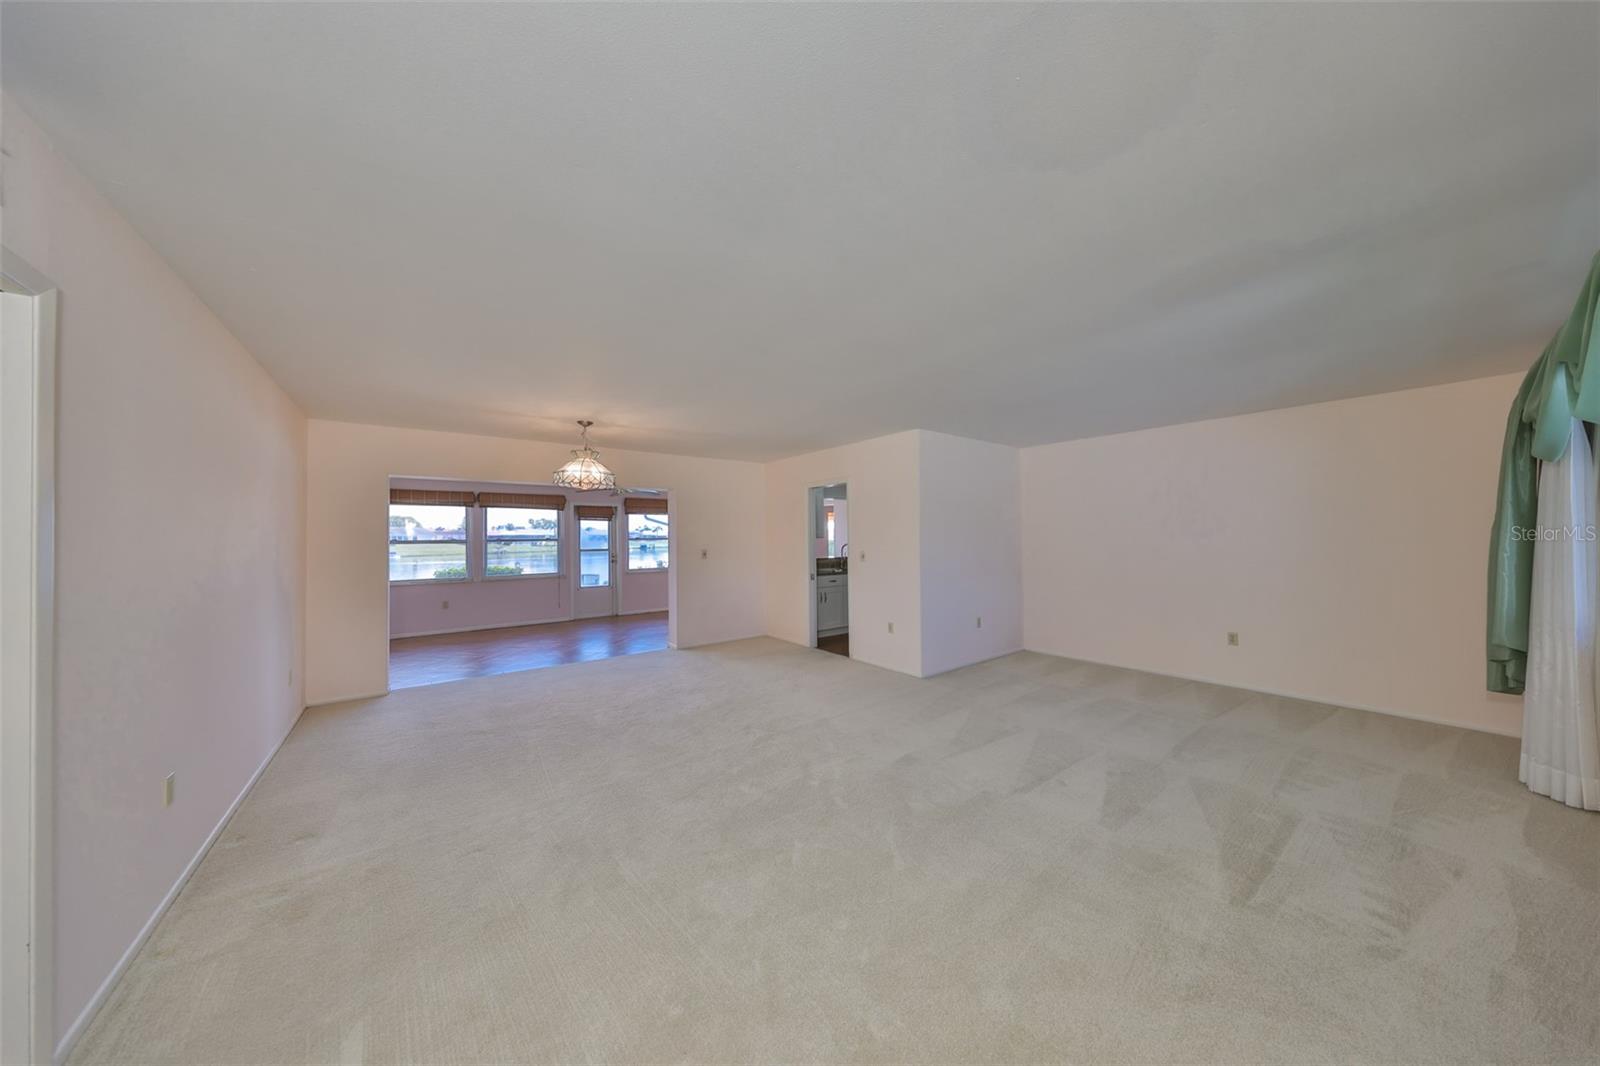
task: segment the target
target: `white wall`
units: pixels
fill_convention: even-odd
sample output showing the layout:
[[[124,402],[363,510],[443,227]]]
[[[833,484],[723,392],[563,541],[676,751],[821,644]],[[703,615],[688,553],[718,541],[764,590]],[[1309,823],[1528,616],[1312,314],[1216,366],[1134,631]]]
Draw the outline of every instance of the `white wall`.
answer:
[[[305,422],[299,411],[223,326],[14,104],[4,102],[4,242],[60,287],[58,457],[58,599],[55,806],[55,1004],[58,1035],[75,1024],[254,774],[292,726],[302,706]],[[176,771],[176,803],[162,806],[162,779]]]
[[[1029,649],[1507,733],[1520,729],[1521,700],[1484,691],[1485,564],[1505,418],[1521,375],[1510,375],[1022,450],[1024,637]],[[1239,647],[1226,646],[1227,631],[1240,633]]]
[[[536,483],[568,459],[573,443],[532,441],[313,420],[308,427],[307,529],[307,700],[316,704],[386,692],[388,654],[387,509],[389,476]],[[670,639],[679,648],[756,635],[762,633],[762,467],[753,463],[605,449],[601,438],[602,458],[626,484],[669,490],[672,564],[669,576]]]
[[[765,631],[771,635],[800,644],[810,644],[814,590],[811,581],[814,553],[809,488],[836,482],[848,482],[851,535],[849,570],[850,657],[919,677],[922,672],[920,540],[918,505],[920,432],[910,431],[769,463],[766,467]],[[887,632],[892,620],[896,632]]]
[[[1017,448],[925,431],[921,435],[920,471],[922,670],[924,677],[1022,649],[1020,497],[1019,453]]]

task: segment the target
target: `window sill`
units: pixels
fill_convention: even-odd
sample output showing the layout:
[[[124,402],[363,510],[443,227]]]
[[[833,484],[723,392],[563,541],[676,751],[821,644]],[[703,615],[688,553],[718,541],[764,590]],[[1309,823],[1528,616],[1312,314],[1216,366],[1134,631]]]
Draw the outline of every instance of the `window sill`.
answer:
[[[643,574],[660,573],[664,574],[668,572],[671,567],[630,568],[624,571],[629,574]]]
[[[516,581],[523,580],[541,580],[558,579],[566,576],[560,573],[550,573],[548,574],[517,574],[485,575],[481,580],[487,582]]]
[[[446,585],[470,583],[471,578],[453,578],[449,579],[432,579],[390,580],[390,587],[400,587]]]

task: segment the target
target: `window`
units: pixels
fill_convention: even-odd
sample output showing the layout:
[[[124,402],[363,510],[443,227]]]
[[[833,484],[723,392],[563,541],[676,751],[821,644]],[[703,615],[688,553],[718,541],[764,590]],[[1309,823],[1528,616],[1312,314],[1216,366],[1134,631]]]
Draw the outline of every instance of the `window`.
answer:
[[[485,578],[560,573],[559,528],[560,511],[552,509],[489,506],[484,508],[486,528]]]
[[[628,570],[633,571],[664,569],[668,567],[668,518],[667,514],[628,513]]]
[[[467,524],[468,508],[464,506],[391,503],[389,515],[389,575],[392,582],[419,581],[458,581],[467,579]]]
[[[611,567],[610,563],[612,519],[608,516],[603,518],[583,515],[586,508],[578,508],[579,559],[579,586],[586,588],[608,587],[611,583]]]

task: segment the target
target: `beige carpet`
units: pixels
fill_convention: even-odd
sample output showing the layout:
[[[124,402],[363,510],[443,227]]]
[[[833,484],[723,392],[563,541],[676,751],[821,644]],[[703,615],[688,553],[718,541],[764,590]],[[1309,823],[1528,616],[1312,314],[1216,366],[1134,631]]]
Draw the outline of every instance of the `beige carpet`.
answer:
[[[924,682],[768,639],[687,652],[662,652],[439,686],[308,712],[79,1046],[76,1062],[717,1062],[1596,1061],[1600,1056],[1600,819],[1528,793],[1516,784],[1517,744],[1507,739],[1021,653]]]

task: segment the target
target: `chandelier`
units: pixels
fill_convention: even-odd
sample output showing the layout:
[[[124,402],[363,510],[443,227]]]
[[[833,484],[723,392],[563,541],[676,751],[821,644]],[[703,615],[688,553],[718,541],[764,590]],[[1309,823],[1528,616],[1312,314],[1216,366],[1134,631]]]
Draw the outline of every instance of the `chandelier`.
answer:
[[[571,452],[572,458],[559,469],[554,472],[553,483],[558,486],[583,491],[614,489],[616,485],[616,476],[599,461],[599,454],[589,445],[587,433],[593,422],[588,420],[580,420],[576,423],[581,427],[583,446]]]

